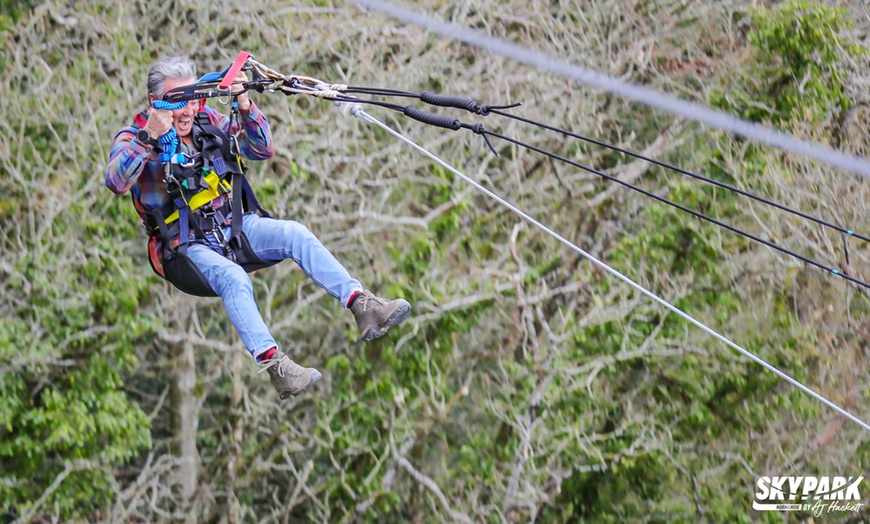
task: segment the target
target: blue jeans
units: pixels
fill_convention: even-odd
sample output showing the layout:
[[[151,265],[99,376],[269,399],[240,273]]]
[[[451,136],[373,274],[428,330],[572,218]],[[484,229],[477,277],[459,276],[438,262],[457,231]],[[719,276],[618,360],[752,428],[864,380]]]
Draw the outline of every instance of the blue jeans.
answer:
[[[312,280],[347,307],[348,300],[355,291],[361,291],[362,287],[304,225],[294,221],[263,218],[256,214],[246,214],[243,218],[242,228],[256,254],[265,261],[278,261],[292,258]],[[251,280],[241,267],[224,256],[218,240],[211,231],[204,242],[200,241],[189,246],[186,253],[203,274],[213,289],[221,298],[231,321],[246,347],[255,359],[262,353],[277,345],[263,319],[255,302]],[[226,227],[222,229],[226,237],[230,236],[230,228]]]

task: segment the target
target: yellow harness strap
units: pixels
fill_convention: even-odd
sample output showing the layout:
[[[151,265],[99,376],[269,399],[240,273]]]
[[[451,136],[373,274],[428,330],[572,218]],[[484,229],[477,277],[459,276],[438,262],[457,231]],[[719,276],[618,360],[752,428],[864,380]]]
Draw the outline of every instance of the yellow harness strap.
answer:
[[[193,211],[209,203],[222,194],[229,193],[233,187],[225,180],[223,180],[212,170],[208,175],[204,177],[204,181],[208,184],[209,188],[201,191],[193,196],[188,203],[189,210]],[[177,210],[164,220],[167,225],[175,221],[179,218],[179,211]]]

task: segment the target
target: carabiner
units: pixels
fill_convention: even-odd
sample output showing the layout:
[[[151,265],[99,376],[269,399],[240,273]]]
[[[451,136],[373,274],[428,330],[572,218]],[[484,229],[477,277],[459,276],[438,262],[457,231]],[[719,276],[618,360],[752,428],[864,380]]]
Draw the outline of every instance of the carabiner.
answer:
[[[233,95],[230,87],[225,90],[217,87],[217,92],[218,94],[216,98],[220,104],[225,106],[230,104],[232,100]],[[221,97],[221,92],[225,92],[228,100],[224,101]]]

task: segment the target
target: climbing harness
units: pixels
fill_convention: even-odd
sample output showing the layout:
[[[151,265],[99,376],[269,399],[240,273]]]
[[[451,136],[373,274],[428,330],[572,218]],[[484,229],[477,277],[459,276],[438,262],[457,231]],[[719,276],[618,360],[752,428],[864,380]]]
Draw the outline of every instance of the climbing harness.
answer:
[[[162,267],[152,266],[155,271],[183,292],[198,296],[218,296],[205,277],[187,255],[187,248],[193,239],[204,239],[210,233],[218,240],[226,256],[250,272],[276,263],[264,261],[256,255],[241,227],[243,214],[253,212],[265,217],[270,216],[259,204],[246,177],[247,168],[241,160],[236,136],[223,132],[212,124],[202,107],[194,118],[193,139],[197,154],[180,152],[180,144],[174,128],[158,138],[159,158],[165,169],[164,184],[171,201],[161,209],[147,210],[136,207],[153,242],[160,240],[162,252]],[[181,109],[188,101],[157,100],[152,105],[157,109]],[[230,117],[229,130],[238,119],[238,105],[233,101]],[[144,126],[147,114],[138,114],[133,126],[134,130]],[[227,194],[226,202],[216,208],[212,205],[215,199]],[[228,225],[231,233],[225,236],[222,229]]]
[[[436,94],[425,91],[421,93],[323,82],[315,78],[297,75],[285,76],[255,60],[250,53],[242,52],[224,75],[210,74],[191,86],[182,86],[165,93],[164,102],[179,102],[225,96],[229,93],[229,80],[244,66],[250,69],[253,79],[243,84],[243,91],[281,92],[287,95],[307,95],[331,101],[340,106],[349,107],[351,115],[370,124],[376,125],[425,154],[479,190],[616,277],[813,397],[870,431],[870,425],[759,357],[728,339],[554,232],[532,217],[420,146],[362,110],[362,103],[399,112],[408,117],[427,124],[455,131],[466,129],[482,137],[491,151],[498,157],[498,151],[489,138],[495,138],[530,150],[581,169],[618,184],[783,253],[789,255],[867,290],[870,284],[858,278],[694,210],[595,169],[547,150],[487,129],[481,123],[469,124],[455,118],[426,112],[413,106],[360,97],[356,95],[418,99],[424,103],[440,107],[459,109],[481,116],[498,115],[616,151],[683,174],[790,213],[841,233],[846,237],[870,242],[870,237],[732,186],[655,159],[594,139],[506,112],[521,105],[517,103],[505,105],[483,105],[469,98]]]

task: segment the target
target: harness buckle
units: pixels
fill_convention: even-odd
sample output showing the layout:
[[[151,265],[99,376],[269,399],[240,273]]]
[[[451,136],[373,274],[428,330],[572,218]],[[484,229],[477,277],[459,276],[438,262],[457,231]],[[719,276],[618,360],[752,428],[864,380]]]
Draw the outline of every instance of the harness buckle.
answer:
[[[195,161],[195,157],[196,156],[192,155],[188,157],[185,158],[189,158],[189,161],[181,163],[179,163],[180,166],[185,168],[194,166],[196,162]]]
[[[175,153],[170,159],[169,163],[178,165],[184,168],[193,167],[196,162],[196,156],[194,153],[193,155],[184,153]]]
[[[202,206],[199,211],[204,218],[210,218],[214,216],[217,211],[212,207],[210,202],[207,204]]]

